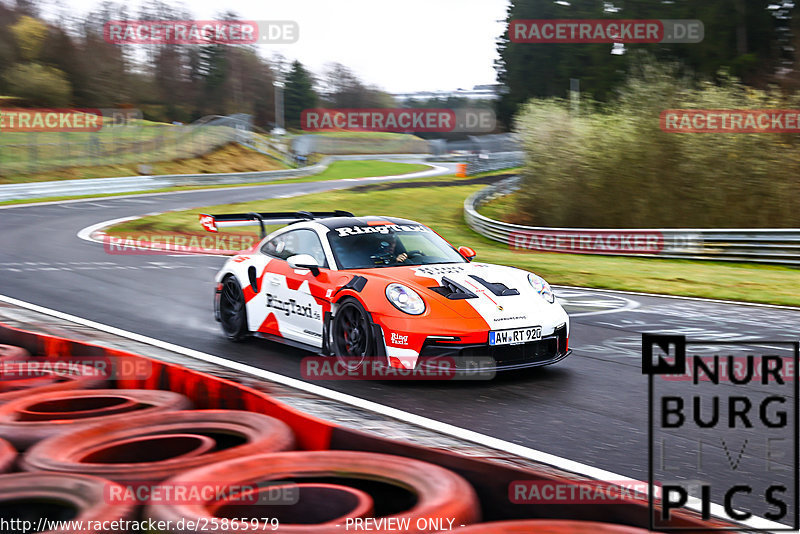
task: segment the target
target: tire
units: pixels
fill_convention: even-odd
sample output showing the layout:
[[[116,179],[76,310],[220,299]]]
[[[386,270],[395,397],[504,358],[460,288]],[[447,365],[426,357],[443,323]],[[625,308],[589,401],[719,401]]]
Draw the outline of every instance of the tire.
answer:
[[[108,526],[115,521],[133,520],[135,511],[133,505],[107,503],[107,496],[124,493],[124,488],[105,480],[90,476],[43,473],[15,473],[0,477],[0,506],[3,510],[3,519],[7,521],[18,519],[31,521],[35,527],[41,518],[54,521],[62,518],[84,523],[84,529],[79,531],[75,529],[63,530],[47,529],[45,534],[106,534],[128,532],[121,530],[94,530],[86,526],[96,524]]]
[[[51,360],[30,360],[21,366],[16,377],[12,371],[0,375],[0,405],[21,398],[36,394],[54,391],[61,391],[79,389],[93,389],[102,387],[107,384],[106,378],[99,373],[95,368],[81,365],[75,366],[70,364],[68,372],[60,372],[48,366],[55,363]]]
[[[231,410],[194,410],[127,417],[113,422],[96,424],[77,431],[54,436],[38,443],[28,450],[20,462],[22,469],[29,471],[47,471],[88,474],[116,481],[135,482],[152,482],[164,480],[182,471],[233,458],[263,453],[290,450],[296,445],[291,428],[280,420],[259,413]],[[210,452],[204,453],[209,436],[213,441]]]
[[[29,352],[23,348],[9,345],[0,344],[0,363],[6,362],[25,361],[30,358]]]
[[[17,454],[17,452],[7,440],[0,439],[0,473],[5,473],[11,470],[14,464]]]
[[[228,275],[223,281],[223,287],[220,297],[219,308],[220,322],[223,332],[228,339],[235,342],[239,342],[244,340],[250,336],[248,328],[246,303],[242,289],[234,275]]]
[[[358,369],[366,358],[375,357],[375,341],[371,326],[372,322],[369,314],[357,299],[350,298],[342,300],[332,320],[331,331],[331,349],[334,356],[348,369]]]
[[[581,534],[648,534],[648,530],[622,525],[585,521],[559,520],[517,520],[478,524],[462,528],[458,528],[453,531],[457,534]]]
[[[274,518],[281,524],[327,524],[333,526],[346,521],[347,518],[360,518],[373,517],[374,507],[373,500],[369,494],[358,489],[339,485],[313,482],[307,483],[270,484],[262,488],[254,488],[212,503],[207,508],[211,515],[221,518],[241,519],[243,513],[251,516],[262,515]],[[278,501],[267,508],[264,503]]]
[[[0,438],[5,438],[21,451],[46,438],[84,428],[93,424],[129,419],[129,417],[162,412],[183,410],[191,408],[191,401],[182,394],[158,390],[122,390],[105,389],[101,390],[81,390],[59,391],[26,396],[0,406]]]
[[[408,518],[409,522],[407,533],[436,532],[439,528],[417,530],[417,520],[423,518],[441,518],[445,525],[450,518],[457,525],[474,523],[480,519],[480,506],[473,487],[458,474],[433,464],[414,459],[384,454],[352,451],[303,451],[260,455],[237,459],[184,472],[168,481],[171,485],[212,483],[224,486],[241,487],[289,480],[299,484],[310,481],[357,488],[369,492],[375,504],[374,517]],[[144,517],[176,523],[180,519],[212,525],[214,503],[150,505],[144,508]],[[347,531],[346,522],[341,519],[337,526],[326,522],[319,524],[280,524],[280,531],[295,534],[318,534]],[[233,527],[210,532],[228,533],[238,530]],[[194,533],[200,530],[182,529],[171,532]],[[248,519],[248,513],[243,510],[238,517]],[[373,532],[390,532],[387,530],[373,530]],[[399,532],[394,523],[393,532]]]

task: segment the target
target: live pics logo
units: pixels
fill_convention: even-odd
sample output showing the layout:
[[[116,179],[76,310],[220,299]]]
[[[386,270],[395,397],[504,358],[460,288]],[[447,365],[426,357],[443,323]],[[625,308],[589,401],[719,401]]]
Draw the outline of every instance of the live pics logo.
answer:
[[[648,377],[648,475],[651,530],[668,531],[699,530],[681,520],[687,514],[700,514],[708,526],[705,530],[740,531],[742,527],[732,525],[746,523],[748,531],[797,531],[800,523],[800,487],[798,481],[798,430],[798,364],[800,342],[753,340],[730,342],[697,340],[687,341],[684,336],[642,334],[642,370]],[[658,508],[653,497],[655,485],[660,486],[661,498]]]

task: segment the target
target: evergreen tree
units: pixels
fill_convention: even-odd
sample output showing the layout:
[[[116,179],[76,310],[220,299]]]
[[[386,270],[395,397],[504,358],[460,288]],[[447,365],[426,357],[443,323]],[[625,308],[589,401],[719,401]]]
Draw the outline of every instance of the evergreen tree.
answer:
[[[790,16],[776,8],[772,0],[599,0],[573,0],[566,2],[551,0],[512,0],[507,13],[507,22],[522,19],[696,19],[703,22],[705,30],[703,42],[691,44],[625,44],[623,54],[611,54],[613,44],[536,44],[511,42],[507,30],[498,40],[499,59],[496,65],[499,81],[510,89],[497,104],[498,119],[508,126],[521,103],[533,97],[566,97],[571,77],[579,79],[581,91],[599,100],[608,100],[614,96],[630,71],[633,50],[644,49],[661,61],[681,62],[696,79],[714,79],[723,68],[749,85],[762,86],[772,80],[780,61],[781,43],[787,41],[785,22],[781,23],[780,18]]]
[[[288,126],[296,128],[300,126],[301,115],[304,110],[315,107],[318,101],[318,97],[313,88],[313,81],[310,74],[299,61],[294,61],[290,70],[286,77],[284,93],[285,119]]]

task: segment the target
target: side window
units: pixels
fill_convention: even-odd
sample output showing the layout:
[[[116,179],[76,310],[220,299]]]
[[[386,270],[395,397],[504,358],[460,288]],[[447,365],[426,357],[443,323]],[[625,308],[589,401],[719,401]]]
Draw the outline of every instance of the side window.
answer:
[[[261,251],[266,255],[282,259],[286,259],[290,255],[284,255],[287,241],[286,238],[287,234],[285,233],[270,240],[261,247]]]
[[[320,239],[313,230],[305,229],[299,229],[280,234],[263,245],[261,251],[267,255],[285,260],[294,255],[301,254],[308,254],[315,258],[320,266],[327,268],[328,265]]]

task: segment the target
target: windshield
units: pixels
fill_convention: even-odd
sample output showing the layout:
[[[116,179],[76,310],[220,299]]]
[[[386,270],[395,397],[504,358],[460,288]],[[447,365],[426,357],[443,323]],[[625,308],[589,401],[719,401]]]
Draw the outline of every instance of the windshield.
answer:
[[[382,225],[378,226],[351,226],[333,229],[327,235],[339,269],[355,269],[409,265],[420,265],[444,263],[463,263],[467,261],[443,239],[427,227],[420,225]]]

